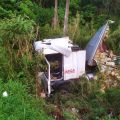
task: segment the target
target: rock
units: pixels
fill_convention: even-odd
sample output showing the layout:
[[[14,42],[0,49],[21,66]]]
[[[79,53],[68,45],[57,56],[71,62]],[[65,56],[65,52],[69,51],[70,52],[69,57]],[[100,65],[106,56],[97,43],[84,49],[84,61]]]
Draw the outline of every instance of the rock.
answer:
[[[46,98],[46,94],[43,92],[41,92],[40,95],[41,98]]]
[[[78,113],[79,111],[75,108],[73,108],[71,109],[74,114]]]
[[[98,75],[94,76],[94,80],[98,80],[98,76],[96,76]]]
[[[115,67],[115,63],[113,62],[106,62],[106,65],[110,66]]]
[[[3,93],[3,97],[8,97],[8,95],[7,91],[4,91]]]
[[[111,74],[113,76],[115,76],[115,71],[112,71]]]

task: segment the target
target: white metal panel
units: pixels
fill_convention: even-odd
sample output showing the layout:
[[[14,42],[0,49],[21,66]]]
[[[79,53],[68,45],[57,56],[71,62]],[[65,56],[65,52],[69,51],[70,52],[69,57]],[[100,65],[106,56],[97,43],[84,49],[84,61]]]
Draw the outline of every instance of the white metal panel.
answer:
[[[78,51],[76,52],[72,52],[69,57],[64,56],[64,80],[66,80],[78,78],[85,73],[85,64],[86,52],[84,51]]]
[[[59,53],[57,51],[47,48],[43,50],[43,54],[47,55],[48,54],[54,54]]]
[[[77,70],[76,65],[76,59],[74,58],[76,58],[75,54],[72,53],[69,57],[64,56],[64,80],[68,80],[71,79],[76,78],[76,74]]]
[[[71,44],[71,40],[69,40],[69,37],[62,37],[64,38],[60,38],[52,39],[50,40],[51,44],[50,48],[57,51],[58,52],[66,56],[69,56],[70,55],[72,51],[71,50],[71,46],[74,46]]]
[[[86,58],[86,51],[85,50],[77,52],[77,73],[78,77],[83,76],[81,75],[85,74],[85,70]]]
[[[69,39],[69,37],[61,37],[63,38],[58,38],[50,39],[46,39],[42,40],[45,42],[49,42],[55,45],[63,44],[62,45],[63,47],[67,45],[69,45],[67,44],[71,42]]]
[[[106,33],[106,31],[110,30],[109,29],[109,25],[107,21],[107,23],[99,29],[90,41],[87,45],[86,48],[86,59],[88,63],[88,65],[93,66],[94,64],[93,60],[95,55],[100,43],[102,42],[103,38]]]
[[[68,48],[68,46],[64,47],[61,45],[51,45],[50,47],[51,49],[56,51],[66,56],[69,56],[72,52],[71,48]]]
[[[40,45],[43,43],[40,41],[36,41],[35,43],[34,41],[34,46],[36,51],[41,52],[42,52],[42,48],[45,47],[43,48],[47,47],[44,45]]]
[[[72,42],[73,41],[69,40],[69,37],[64,37],[62,38],[48,39],[44,39],[43,43],[42,41],[36,41],[34,44],[35,50],[39,52],[42,52],[44,54],[49,54],[60,53],[66,56],[69,56],[70,55],[72,51],[71,50],[71,46],[74,46],[71,44]]]

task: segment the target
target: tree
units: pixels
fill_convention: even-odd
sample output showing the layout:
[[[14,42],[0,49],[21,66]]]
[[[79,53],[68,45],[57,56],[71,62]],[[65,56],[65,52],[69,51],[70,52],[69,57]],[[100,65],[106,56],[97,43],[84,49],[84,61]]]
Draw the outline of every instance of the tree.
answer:
[[[54,15],[53,22],[53,26],[55,29],[58,23],[58,0],[55,0]]]
[[[68,22],[69,10],[69,0],[66,0],[66,7],[64,19],[64,25],[63,34],[66,35],[68,30]]]

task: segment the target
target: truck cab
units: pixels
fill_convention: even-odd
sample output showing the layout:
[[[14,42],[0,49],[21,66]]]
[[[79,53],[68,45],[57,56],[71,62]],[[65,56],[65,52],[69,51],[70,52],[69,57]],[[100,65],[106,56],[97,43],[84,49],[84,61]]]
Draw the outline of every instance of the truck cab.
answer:
[[[54,87],[58,85],[62,84],[66,81],[68,81],[74,79],[79,79],[84,73],[85,75],[85,69],[86,55],[86,51],[79,48],[79,46],[73,44],[69,37],[64,37],[62,38],[50,39],[46,39],[42,41],[39,41],[35,42],[35,50],[38,51],[39,54],[43,54],[46,62],[47,67],[46,71],[43,72],[42,77],[46,90],[48,95],[50,95],[51,92]]]

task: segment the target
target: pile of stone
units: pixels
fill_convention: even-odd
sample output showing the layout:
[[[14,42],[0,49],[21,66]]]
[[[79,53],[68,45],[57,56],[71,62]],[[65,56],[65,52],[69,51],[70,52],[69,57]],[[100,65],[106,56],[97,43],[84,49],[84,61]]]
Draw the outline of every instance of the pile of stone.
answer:
[[[95,56],[95,59],[98,65],[100,72],[106,74],[107,77],[113,77],[117,79],[120,79],[120,76],[119,71],[115,63],[116,56],[111,52],[113,51],[107,52],[100,52],[98,50]]]

